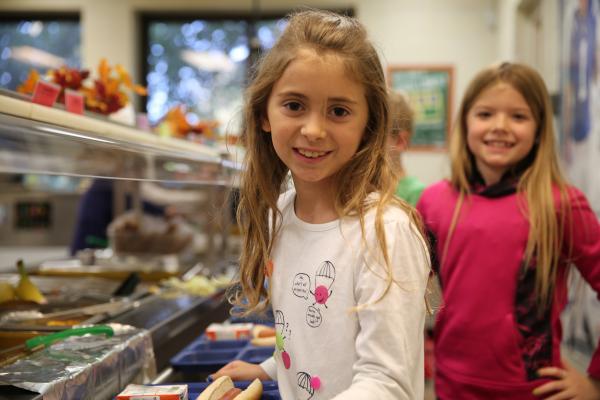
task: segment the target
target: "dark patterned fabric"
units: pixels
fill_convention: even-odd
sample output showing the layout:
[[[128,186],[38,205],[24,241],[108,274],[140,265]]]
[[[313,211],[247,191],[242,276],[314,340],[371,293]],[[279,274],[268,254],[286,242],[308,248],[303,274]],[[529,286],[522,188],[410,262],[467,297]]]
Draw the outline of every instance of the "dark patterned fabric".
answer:
[[[525,366],[527,380],[539,379],[537,372],[540,368],[552,365],[552,341],[551,318],[550,314],[551,310],[551,304],[543,312],[539,313],[539,304],[535,294],[535,267],[526,267],[524,266],[518,279],[515,302],[515,317],[518,328],[523,340],[521,356]]]
[[[440,265],[439,257],[437,253],[437,239],[434,233],[430,230],[426,230],[427,239],[429,244],[430,256],[432,271],[437,275],[441,285],[440,271],[439,269]]]
[[[515,166],[504,173],[500,181],[487,187],[482,176],[476,167],[475,167],[474,159],[472,163],[473,167],[473,172],[468,178],[472,193],[491,198],[496,198],[514,194],[519,180],[522,174],[533,162],[535,155],[534,148],[528,155]]]

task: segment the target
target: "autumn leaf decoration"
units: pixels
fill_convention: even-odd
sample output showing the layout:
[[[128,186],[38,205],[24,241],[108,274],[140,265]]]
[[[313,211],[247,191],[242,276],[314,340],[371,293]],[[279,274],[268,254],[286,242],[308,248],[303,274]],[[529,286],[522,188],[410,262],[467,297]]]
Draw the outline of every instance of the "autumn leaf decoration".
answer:
[[[192,124],[187,120],[185,107],[181,105],[178,105],[171,108],[163,118],[162,123],[168,124],[170,129],[169,129],[173,136],[183,138],[187,138],[189,134],[201,134],[206,138],[214,138],[215,135],[214,130],[218,125],[217,121],[208,120],[200,121],[196,124]]]
[[[86,80],[89,76],[89,70],[78,70],[64,66],[56,70],[49,70],[46,77],[52,82],[61,86],[62,89],[57,102],[64,102],[64,90],[69,89],[83,92],[85,99],[86,109],[107,115],[117,111],[127,105],[129,98],[122,86],[144,97],[147,93],[143,86],[133,84],[130,76],[121,65],[117,65],[113,68],[109,66],[106,60],[102,59],[98,68],[98,78],[94,80],[92,86],[86,85]],[[32,94],[41,75],[33,68],[27,78],[17,89],[19,93]]]
[[[86,109],[103,114],[110,114],[117,111],[122,108],[129,102],[129,98],[126,92],[122,90],[122,85],[140,95],[145,96],[147,93],[145,88],[139,85],[133,84],[129,75],[122,66],[118,65],[114,68],[116,74],[113,74],[113,68],[109,66],[106,60],[102,59],[98,68],[98,77],[94,82],[92,87],[87,87],[83,88],[86,101]]]
[[[89,70],[81,70],[73,69],[66,67],[62,67],[57,70],[50,71],[54,82],[58,84],[62,87],[74,90],[79,90],[83,85],[83,81],[88,78],[89,74]]]
[[[35,88],[35,86],[37,82],[40,78],[39,72],[35,69],[31,69],[28,76],[24,82],[20,85],[17,88],[17,92],[27,94],[32,94]]]
[[[89,70],[79,70],[65,66],[55,70],[49,70],[47,74],[48,80],[60,86],[61,87],[61,91],[57,100],[60,103],[64,103],[64,93],[65,89],[68,89],[77,91],[82,89],[84,81],[89,77]],[[31,94],[34,92],[37,81],[40,80],[40,75],[38,71],[34,69],[31,69],[27,78],[21,85],[16,88],[18,92],[26,94]]]

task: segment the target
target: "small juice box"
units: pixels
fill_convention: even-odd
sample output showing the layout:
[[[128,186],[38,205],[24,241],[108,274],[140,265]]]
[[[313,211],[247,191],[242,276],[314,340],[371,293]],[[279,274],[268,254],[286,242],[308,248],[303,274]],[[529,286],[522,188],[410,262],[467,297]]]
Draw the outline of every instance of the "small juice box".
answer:
[[[118,400],[188,400],[188,389],[187,385],[167,385],[157,386],[129,384],[116,398]]]
[[[208,340],[214,341],[219,340],[250,340],[252,337],[251,333],[254,324],[250,323],[223,324],[217,323],[211,323],[206,329],[205,333]]]

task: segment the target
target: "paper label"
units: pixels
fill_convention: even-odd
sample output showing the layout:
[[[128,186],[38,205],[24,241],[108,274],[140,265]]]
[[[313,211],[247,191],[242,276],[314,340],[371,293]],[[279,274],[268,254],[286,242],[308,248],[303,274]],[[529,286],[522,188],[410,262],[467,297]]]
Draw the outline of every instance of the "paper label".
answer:
[[[41,80],[38,80],[35,87],[32,99],[33,104],[34,103],[52,107],[51,106],[56,102],[61,90],[60,86],[52,83]]]

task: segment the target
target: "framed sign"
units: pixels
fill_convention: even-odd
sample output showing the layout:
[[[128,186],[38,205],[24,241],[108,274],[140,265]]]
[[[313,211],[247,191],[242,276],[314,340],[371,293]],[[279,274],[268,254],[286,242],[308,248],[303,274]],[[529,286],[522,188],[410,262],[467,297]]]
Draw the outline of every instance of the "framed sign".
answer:
[[[426,150],[446,150],[452,115],[453,75],[453,66],[388,66],[388,82],[391,89],[405,94],[414,112],[414,125],[410,148]]]

